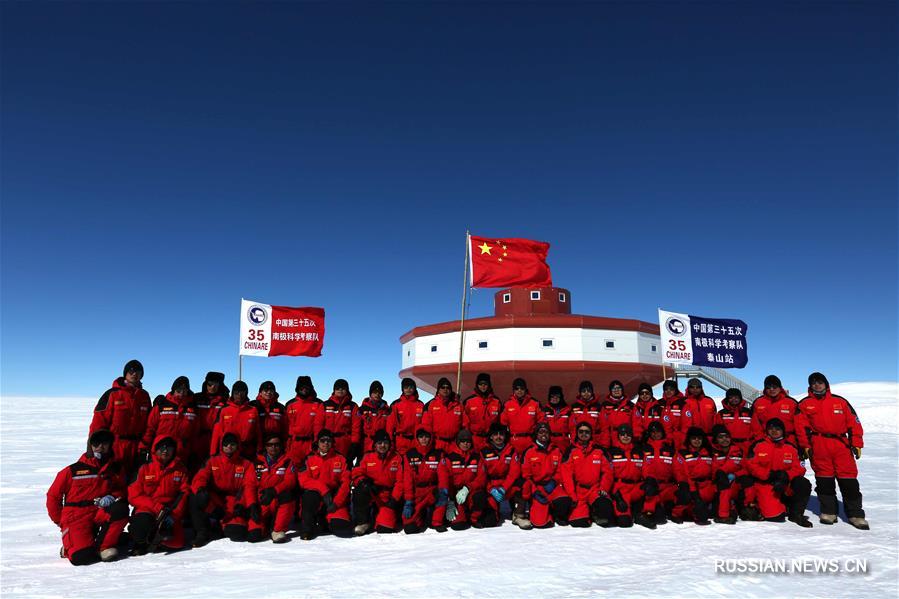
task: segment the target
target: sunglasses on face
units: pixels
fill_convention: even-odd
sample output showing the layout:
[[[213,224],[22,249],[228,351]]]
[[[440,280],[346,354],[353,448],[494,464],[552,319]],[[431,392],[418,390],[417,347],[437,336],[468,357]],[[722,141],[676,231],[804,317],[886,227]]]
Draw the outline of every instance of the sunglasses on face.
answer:
[[[268,447],[281,446],[281,443],[279,442],[270,442],[265,444],[267,448]]]
[[[651,392],[649,391],[641,391],[640,390],[639,395],[651,395]]]
[[[517,386],[513,387],[513,390],[525,390],[525,387],[520,386]]]
[[[615,386],[610,389],[612,390],[623,390],[623,387],[619,386]]]
[[[438,388],[443,389],[451,389],[451,386],[447,385],[442,385]]]

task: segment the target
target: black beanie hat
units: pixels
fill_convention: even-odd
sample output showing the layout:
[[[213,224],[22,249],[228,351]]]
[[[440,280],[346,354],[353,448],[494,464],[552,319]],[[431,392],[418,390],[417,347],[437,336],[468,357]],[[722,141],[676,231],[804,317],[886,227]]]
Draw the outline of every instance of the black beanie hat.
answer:
[[[616,379],[610,382],[608,388],[609,386],[609,388],[610,393],[615,386],[620,386],[623,391],[624,386],[622,382]]]
[[[549,387],[547,397],[548,401],[553,395],[558,395],[563,403],[564,401],[564,396],[563,391],[561,386],[554,385]]]
[[[419,427],[416,431],[416,437],[419,437],[423,435],[428,435],[426,436],[432,437],[433,436],[431,432],[427,429],[423,427]]]
[[[112,444],[114,441],[114,436],[112,432],[106,429],[99,429],[89,436],[89,443],[93,444],[108,443]]]
[[[369,390],[369,395],[374,393],[378,393],[383,396],[384,394],[384,389],[382,384],[379,380],[374,380],[371,384]]]
[[[264,391],[269,389],[274,392],[276,392],[276,388],[274,383],[271,381],[264,381],[259,387],[259,391],[260,393]]]
[[[672,390],[677,391],[679,390],[677,382],[674,380],[665,380],[663,384],[663,391],[668,390]]]
[[[239,445],[240,441],[238,436],[234,433],[229,432],[224,434],[221,441],[221,445],[223,446],[227,444],[235,444]]]
[[[822,381],[829,389],[829,382],[827,378],[822,373],[818,372],[814,372],[808,376],[808,383],[810,387],[814,381]]]
[[[631,425],[627,423],[622,423],[615,429],[619,436],[623,434],[627,434],[633,437],[633,429]]]
[[[772,374],[767,376],[764,380],[764,388],[782,388],[781,380],[775,375]]]
[[[402,379],[401,384],[401,389],[411,387],[417,391],[417,386],[415,382],[412,378],[407,377]]]
[[[494,434],[501,433],[508,438],[509,432],[508,427],[507,427],[499,422],[493,422],[490,426],[488,432],[488,437],[492,437]]]
[[[170,447],[174,450],[177,449],[177,444],[175,440],[170,436],[166,436],[158,440],[154,445],[154,451],[158,451],[162,447],[166,446]]]
[[[487,383],[488,387],[492,386],[491,378],[488,373],[479,373],[476,378],[475,386],[476,386],[483,381]]]
[[[144,368],[140,361],[133,359],[128,361],[125,365],[123,369],[123,376],[127,375],[129,371],[133,369],[139,371],[143,377],[144,372]]]
[[[295,392],[299,395],[301,387],[307,387],[310,393],[315,394],[315,390],[312,381],[311,377],[306,375],[298,376],[295,387]]]
[[[785,427],[784,422],[779,418],[775,417],[770,419],[766,423],[765,428],[766,432],[769,428],[777,428],[781,430],[785,431]]]
[[[588,380],[585,380],[580,383],[578,391],[580,393],[584,391],[584,390],[588,390],[593,393],[594,389],[592,382]]]
[[[320,439],[326,438],[331,439],[333,442],[334,437],[333,433],[328,429],[324,428],[322,429],[321,429],[317,437],[317,440],[322,440]]]
[[[188,377],[182,375],[176,378],[173,382],[171,386],[171,391],[173,392],[179,389],[183,389],[190,390],[190,383]]]
[[[263,444],[267,444],[271,440],[276,440],[280,442],[284,442],[280,434],[276,432],[269,432],[264,434],[262,438]]]
[[[386,430],[380,429],[375,432],[372,438],[372,443],[376,444],[380,442],[390,442],[390,437]]]
[[[638,394],[644,390],[649,391],[651,395],[652,393],[652,386],[647,383],[643,382],[645,383],[641,383],[638,387]]]
[[[705,439],[706,435],[702,429],[698,427],[689,427],[686,436],[687,441],[692,438],[700,438]]]
[[[214,382],[220,384],[224,383],[225,376],[223,373],[214,371],[208,371],[205,377],[204,382]]]
[[[694,378],[690,378],[687,382],[687,387],[694,386],[698,386],[699,388],[703,388],[702,383],[702,382],[699,378],[693,377]]]
[[[520,378],[515,378],[512,383],[513,390],[517,387],[519,387],[523,388],[527,391],[528,389],[526,381],[522,378],[518,377]]]
[[[730,388],[726,391],[725,396],[726,399],[735,396],[740,398],[741,399],[743,398],[742,393],[739,388]]]
[[[725,425],[721,424],[717,424],[712,427],[711,432],[711,438],[714,439],[720,434],[724,433],[730,436],[729,432]]]
[[[586,421],[582,421],[577,424],[575,428],[575,433],[579,429],[585,427],[589,429],[590,429],[591,433],[593,432],[593,428],[591,424],[590,423]]]
[[[441,377],[437,382],[436,388],[437,386],[438,390],[441,387],[445,385],[449,386],[450,390],[452,390],[452,385],[450,381],[447,377]]]
[[[551,433],[551,429],[549,424],[543,421],[537,423],[534,427],[533,436],[534,434],[534,438],[540,430],[545,429]]]
[[[652,421],[646,429],[648,433],[652,433],[656,430],[661,431],[664,437],[665,433],[664,426],[658,421]]]
[[[462,428],[457,434],[456,437],[456,442],[459,443],[466,441],[472,442],[473,436],[471,432],[467,429]]]
[[[348,382],[344,379],[338,379],[334,381],[333,390],[335,391],[341,389],[349,391],[349,387]]]
[[[232,388],[232,396],[233,396],[242,391],[245,393],[248,393],[248,387],[246,383],[242,380],[238,380],[233,383]]]

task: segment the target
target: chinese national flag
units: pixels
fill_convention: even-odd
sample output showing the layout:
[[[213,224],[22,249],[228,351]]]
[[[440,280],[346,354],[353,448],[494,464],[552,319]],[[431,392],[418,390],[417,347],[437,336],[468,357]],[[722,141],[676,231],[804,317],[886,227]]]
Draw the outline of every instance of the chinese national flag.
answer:
[[[500,287],[543,287],[552,286],[551,272],[546,261],[549,247],[548,243],[524,239],[500,239],[472,236],[470,237],[471,267],[471,286],[479,288]]]

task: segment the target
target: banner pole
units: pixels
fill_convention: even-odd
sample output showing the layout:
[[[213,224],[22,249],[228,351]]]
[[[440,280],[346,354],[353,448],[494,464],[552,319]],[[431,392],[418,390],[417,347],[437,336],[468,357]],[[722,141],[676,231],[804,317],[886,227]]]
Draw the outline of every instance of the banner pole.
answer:
[[[242,355],[239,354],[239,365],[238,376],[238,380],[243,380],[242,373]]]
[[[665,363],[666,362],[662,361],[663,380],[667,380],[666,368]]]
[[[466,299],[468,291],[468,281],[470,242],[470,231],[466,230],[466,246],[464,267],[463,284],[462,302],[460,324],[460,342],[455,391],[461,395],[461,376],[463,356],[464,340],[464,331],[465,309]]]

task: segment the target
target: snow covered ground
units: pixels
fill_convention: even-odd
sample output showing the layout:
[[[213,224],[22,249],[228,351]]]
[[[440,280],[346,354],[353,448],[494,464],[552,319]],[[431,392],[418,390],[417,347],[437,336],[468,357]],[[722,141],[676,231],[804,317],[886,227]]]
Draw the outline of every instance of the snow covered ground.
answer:
[[[507,524],[499,529],[425,534],[409,537],[402,534],[345,540],[328,537],[309,542],[293,541],[285,545],[249,545],[218,541],[201,549],[168,556],[154,555],[76,569],[58,557],[60,534],[45,513],[45,493],[55,474],[82,453],[94,399],[46,399],[3,397],[0,402],[0,592],[3,596],[52,597],[170,597],[190,593],[197,596],[448,596],[590,596],[601,594],[624,596],[811,596],[896,597],[899,555],[897,529],[897,391],[897,383],[843,383],[833,388],[854,403],[867,433],[860,478],[871,532],[857,531],[842,521],[832,528],[817,524],[809,531],[791,524],[745,523],[704,527],[668,524],[654,531],[639,528],[614,530],[560,528],[525,532]],[[840,573],[716,573],[715,560],[727,558],[788,560],[808,558],[803,567],[815,569],[813,559],[830,560]],[[867,560],[867,574],[845,572],[846,560]],[[810,507],[818,510],[814,495]]]

